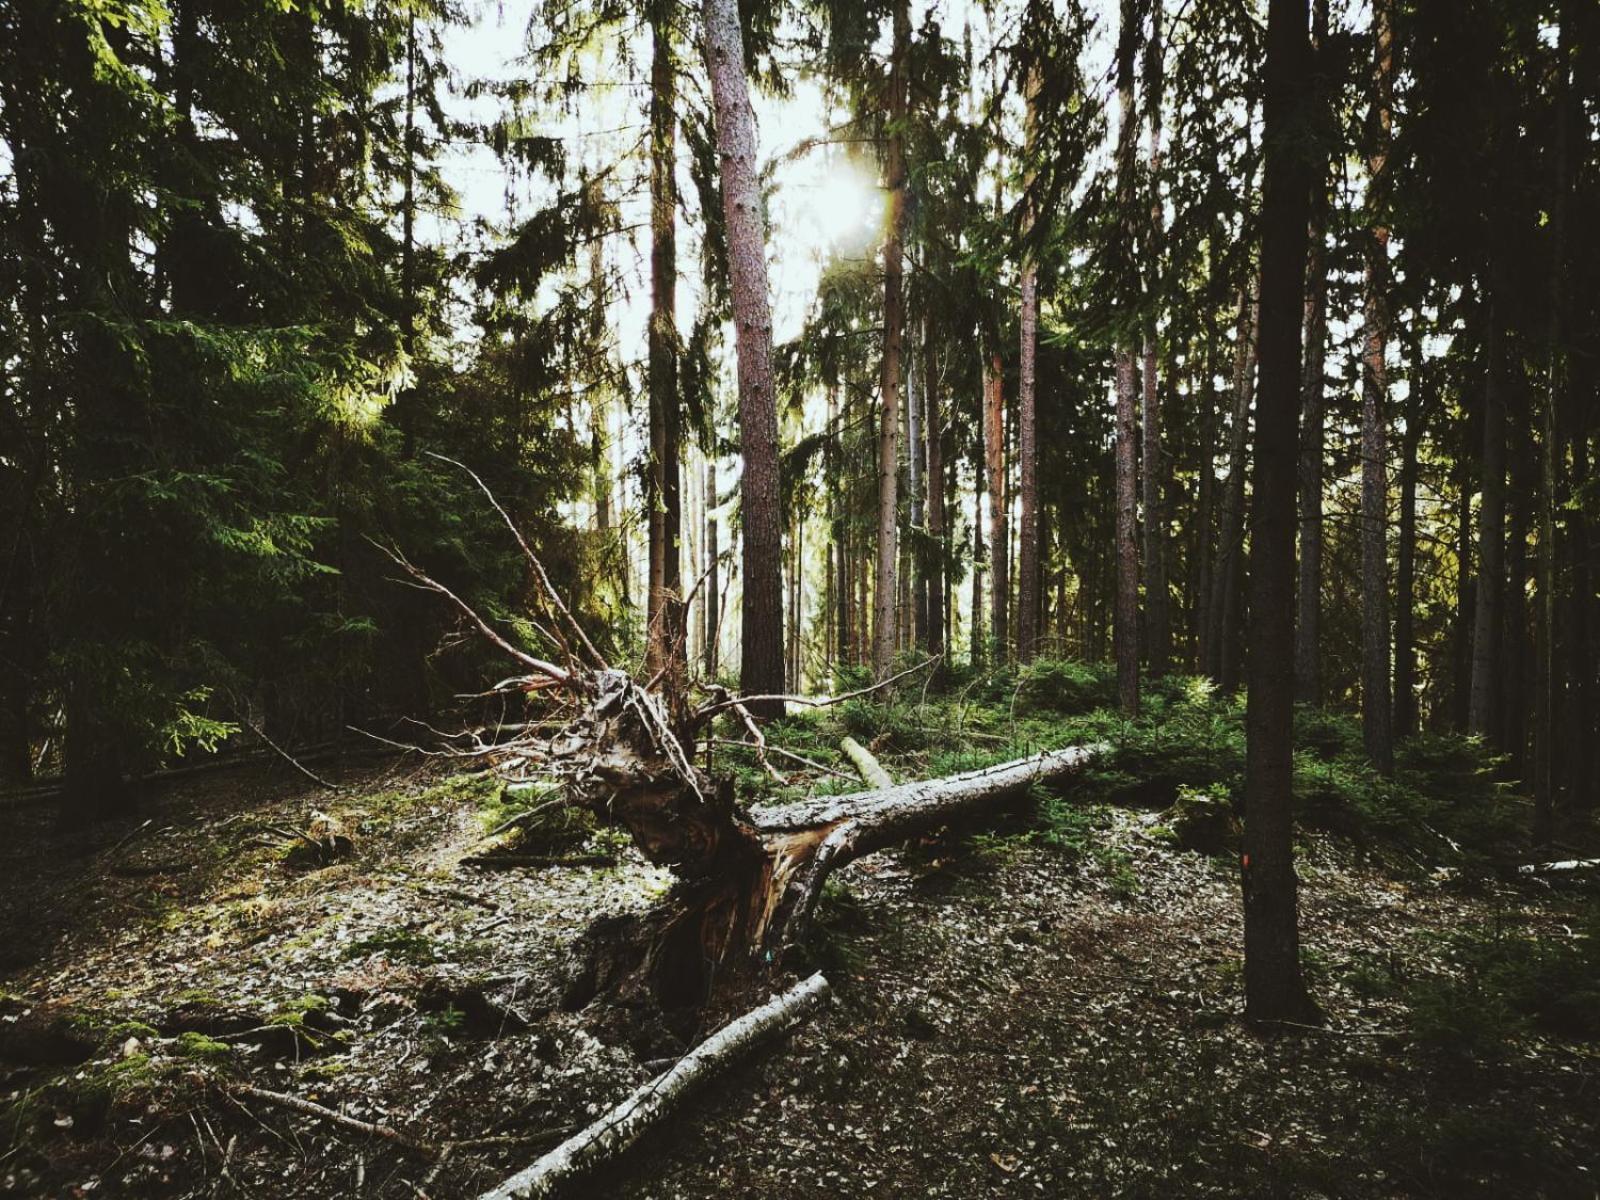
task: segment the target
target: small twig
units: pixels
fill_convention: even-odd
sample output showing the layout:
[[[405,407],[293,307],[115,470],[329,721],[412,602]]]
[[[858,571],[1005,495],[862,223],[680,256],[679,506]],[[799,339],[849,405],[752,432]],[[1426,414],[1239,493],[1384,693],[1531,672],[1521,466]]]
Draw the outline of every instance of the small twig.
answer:
[[[441,1149],[433,1144],[411,1137],[392,1127],[358,1119],[297,1096],[260,1088],[247,1084],[235,1084],[230,1089],[234,1094],[250,1097],[289,1110],[320,1119],[350,1130],[390,1141],[411,1151],[431,1156],[441,1154]]]
[[[558,614],[564,619],[592,660],[592,665],[602,670],[609,670],[609,664],[596,648],[554,588],[541,561],[528,544],[518,527],[481,478],[462,462],[443,455],[428,451],[430,456],[453,465],[465,472],[483,492],[515,538],[538,579],[548,601]]]
[[[265,733],[259,726],[246,720],[245,725],[270,749],[313,782],[326,790],[338,793],[345,791],[342,787],[330,782],[313,772],[269,737]]]
[[[837,769],[827,764],[785,748],[768,743],[766,749],[769,754],[775,754],[797,762],[803,765],[843,779],[854,781],[854,777],[848,773]],[[736,739],[710,738],[709,743],[734,747],[752,748],[750,743]]]
[[[493,643],[501,650],[533,670],[565,685],[576,686],[578,682],[572,673],[552,663],[529,654],[513,645],[490,625],[469,605],[443,584],[428,576],[397,551],[372,540],[372,544],[427,589],[443,595]]]
[[[889,687],[903,678],[925,669],[941,660],[941,656],[934,656],[883,680],[866,687],[834,696],[812,697],[790,694],[767,694],[731,696],[703,707],[694,714],[693,723],[697,725],[720,712],[737,705],[780,701],[812,707],[827,707],[877,692]]]

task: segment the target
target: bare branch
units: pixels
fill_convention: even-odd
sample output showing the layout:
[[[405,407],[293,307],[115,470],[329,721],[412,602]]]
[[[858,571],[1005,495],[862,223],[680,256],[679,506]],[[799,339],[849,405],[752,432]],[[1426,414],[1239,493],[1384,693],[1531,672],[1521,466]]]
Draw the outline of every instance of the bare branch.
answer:
[[[943,655],[935,656],[872,685],[835,696],[813,697],[789,694],[768,694],[728,697],[704,706],[693,714],[691,725],[697,726],[718,713],[733,707],[757,702],[782,701],[813,707],[827,707],[877,692],[889,687],[905,677],[930,667],[940,661]]]
[[[427,575],[398,552],[373,540],[367,539],[421,585],[446,597],[496,646],[534,671],[568,686],[577,686],[578,682],[572,673],[554,664],[529,654],[516,647],[488,624],[476,611],[447,587]]]
[[[531,548],[514,522],[481,478],[463,462],[429,451],[430,456],[455,466],[467,474],[483,492],[516,539],[526,559],[534,571],[548,602],[575,634],[580,644],[591,657],[592,665],[600,669],[609,669],[609,664],[599,652],[554,588],[541,561]]]

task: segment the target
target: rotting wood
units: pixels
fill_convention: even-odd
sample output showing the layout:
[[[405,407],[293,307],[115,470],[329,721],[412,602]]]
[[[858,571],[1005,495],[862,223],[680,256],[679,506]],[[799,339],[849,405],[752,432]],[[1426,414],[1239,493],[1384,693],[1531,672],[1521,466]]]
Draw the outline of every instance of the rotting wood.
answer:
[[[556,1194],[559,1189],[621,1155],[653,1127],[674,1112],[691,1093],[747,1055],[756,1046],[796,1022],[824,999],[830,988],[825,978],[818,972],[723,1027],[662,1074],[643,1085],[593,1123],[521,1171],[480,1196],[479,1200],[531,1200]]]

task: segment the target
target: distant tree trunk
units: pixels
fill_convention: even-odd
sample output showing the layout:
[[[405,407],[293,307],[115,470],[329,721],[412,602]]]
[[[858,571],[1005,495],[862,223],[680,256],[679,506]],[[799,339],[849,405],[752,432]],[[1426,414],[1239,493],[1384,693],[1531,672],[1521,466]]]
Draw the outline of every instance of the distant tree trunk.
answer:
[[[1325,251],[1329,204],[1327,169],[1325,160],[1314,182],[1311,203],[1305,313],[1305,353],[1302,378],[1302,424],[1299,485],[1299,568],[1295,665],[1297,702],[1315,705],[1322,703],[1321,664],[1321,620],[1325,382],[1324,368],[1327,327],[1326,305],[1328,276]],[[1328,120],[1328,0],[1313,0],[1313,48],[1319,119]]]
[[[749,97],[737,0],[703,0],[705,55],[712,84],[739,370],[739,422],[744,468],[741,480],[743,545],[743,590],[741,616],[741,690],[751,695],[780,693],[784,682],[782,567],[782,526],[779,499],[778,434],[772,352],[772,325],[767,287],[764,219],[756,166],[754,122]],[[757,705],[757,716],[782,716],[782,701]]]
[[[944,653],[947,645],[945,634],[945,564],[948,558],[944,516],[945,494],[945,474],[943,460],[941,407],[935,367],[935,350],[925,330],[923,342],[924,352],[923,393],[925,397],[926,478],[927,486],[927,542],[928,653],[936,656]]]
[[[969,637],[969,653],[970,663],[975,672],[983,667],[985,658],[983,573],[986,561],[986,548],[984,534],[984,499],[986,467],[988,455],[985,445],[986,437],[989,386],[986,374],[984,380],[984,412],[977,426],[973,457],[974,482],[973,493],[973,548],[971,590],[971,611]]]
[[[1252,541],[1249,680],[1246,716],[1247,740],[1243,874],[1246,1014],[1251,1020],[1320,1023],[1320,1014],[1305,988],[1300,969],[1291,807],[1293,755],[1294,506],[1300,381],[1300,324],[1303,307],[1310,191],[1314,176],[1307,145],[1292,132],[1306,128],[1315,97],[1309,70],[1306,0],[1269,0],[1266,49],[1261,274],[1261,402],[1258,409],[1251,528]]]
[[[1532,428],[1532,406],[1526,378],[1519,370],[1512,378],[1509,399],[1517,403],[1517,413],[1510,420],[1510,485],[1508,492],[1506,554],[1506,587],[1502,604],[1501,677],[1497,683],[1496,741],[1508,754],[1508,768],[1514,779],[1529,780],[1528,742],[1533,650],[1528,637],[1530,629],[1528,597],[1529,545],[1537,493]]]
[[[1257,356],[1256,319],[1259,303],[1259,278],[1249,294],[1242,288],[1233,379],[1234,410],[1230,436],[1229,472],[1222,498],[1217,558],[1212,582],[1211,661],[1206,672],[1226,690],[1234,690],[1239,683],[1240,637],[1240,614],[1243,586],[1243,535],[1246,473],[1248,468],[1250,426]]]
[[[1116,423],[1116,597],[1113,632],[1120,708],[1125,715],[1135,715],[1139,709],[1138,636],[1139,576],[1136,485],[1137,428],[1135,367],[1130,332],[1125,328],[1118,334],[1115,352]],[[1117,155],[1117,187],[1124,251],[1131,257],[1133,245],[1134,155],[1138,126],[1134,102],[1134,64],[1138,48],[1139,22],[1137,0],[1122,0],[1117,62],[1120,126]],[[1124,281],[1124,326],[1129,325],[1134,291],[1133,281]]]
[[[1397,738],[1409,737],[1417,732],[1418,718],[1416,693],[1415,580],[1417,526],[1416,500],[1419,444],[1422,436],[1426,410],[1422,393],[1422,356],[1419,350],[1413,359],[1400,469],[1400,504],[1396,585],[1394,693],[1393,715],[1394,733]]]
[[[1389,310],[1388,230],[1386,216],[1394,59],[1391,0],[1373,0],[1374,90],[1369,122],[1368,189],[1369,224],[1365,266],[1361,497],[1362,525],[1362,616],[1363,644],[1362,721],[1364,748],[1369,759],[1381,773],[1392,774],[1394,763],[1391,693],[1387,541],[1388,468],[1387,438]]]
[[[1473,527],[1471,517],[1472,480],[1471,425],[1469,413],[1463,410],[1459,425],[1459,441],[1456,451],[1456,605],[1452,639],[1453,663],[1451,729],[1464,733],[1468,731],[1471,693],[1475,583],[1472,574]]]
[[[1150,224],[1151,247],[1147,254],[1146,269],[1154,284],[1150,288],[1150,307],[1145,317],[1142,390],[1143,442],[1144,571],[1146,656],[1151,677],[1159,678],[1167,672],[1170,655],[1170,607],[1167,559],[1168,531],[1164,495],[1167,484],[1167,462],[1163,452],[1158,360],[1156,308],[1160,294],[1161,250],[1164,218],[1159,182],[1162,152],[1163,50],[1161,26],[1162,2],[1153,3],[1151,36],[1146,48],[1146,80],[1149,127],[1149,166],[1152,194]]]
[[[681,705],[686,684],[686,649],[682,642],[681,517],[678,358],[675,297],[677,282],[676,233],[676,68],[672,55],[670,5],[658,0],[649,10],[653,45],[650,106],[651,158],[650,168],[652,304],[648,328],[649,470],[650,493],[647,498],[649,575],[647,609],[646,671],[651,674],[664,673],[661,690],[671,706]]]
[[[804,575],[804,513],[799,504],[795,504],[792,515],[790,597],[788,610],[789,628],[787,645],[789,660],[786,674],[790,691],[802,692],[803,656],[802,638],[803,620],[802,588]]]
[[[1468,731],[1487,738],[1494,734],[1495,699],[1501,682],[1498,671],[1505,534],[1505,477],[1507,425],[1501,377],[1501,336],[1495,296],[1490,292],[1488,311],[1483,421],[1481,497],[1478,528],[1478,557]]]
[[[1005,662],[1010,656],[1008,610],[1010,585],[1009,574],[1009,540],[1008,499],[1005,464],[1005,413],[1003,387],[1003,368],[999,350],[991,350],[985,369],[984,444],[990,529],[988,543],[991,565],[990,599],[991,603],[990,630],[997,665]]]
[[[1216,487],[1215,464],[1217,432],[1217,398],[1214,390],[1215,366],[1215,337],[1208,340],[1204,383],[1196,391],[1196,400],[1200,407],[1200,425],[1196,527],[1194,531],[1194,557],[1198,565],[1195,604],[1192,620],[1194,635],[1194,671],[1215,676],[1212,666],[1214,659],[1210,622],[1215,584],[1215,535]]]
[[[704,669],[707,680],[715,680],[719,668],[720,594],[720,566],[719,529],[714,510],[717,503],[716,457],[707,453],[704,470],[705,545],[707,561],[703,608],[705,633],[704,638]]]
[[[1547,321],[1547,375],[1544,402],[1541,408],[1541,479],[1538,530],[1537,682],[1534,779],[1535,811],[1533,835],[1536,844],[1548,844],[1554,833],[1559,780],[1556,769],[1555,714],[1565,692],[1563,672],[1556,655],[1558,597],[1556,503],[1566,499],[1562,468],[1565,455],[1559,439],[1565,377],[1563,334],[1566,271],[1566,235],[1570,169],[1569,160],[1572,119],[1569,80],[1573,40],[1571,0],[1564,0],[1559,9],[1556,80],[1554,88],[1556,109],[1554,194],[1551,201],[1551,259]]]
[[[589,394],[590,426],[590,461],[597,530],[604,536],[613,529],[613,483],[610,450],[610,394],[602,389],[594,389]],[[592,240],[590,251],[590,280],[593,293],[590,311],[589,332],[591,348],[597,351],[605,345],[606,312],[603,243],[599,238]]]
[[[1036,255],[1030,244],[1024,251],[1020,283],[1020,335],[1018,413],[1019,496],[1017,654],[1019,662],[1029,663],[1036,654],[1039,635],[1039,540],[1036,369],[1038,306]],[[1030,66],[1026,86],[1026,157],[1031,163],[1037,138],[1038,114],[1039,67]],[[1030,169],[1030,193],[1026,197],[1025,238],[1031,233],[1035,219],[1032,206]]]
[[[924,652],[928,644],[928,600],[925,544],[926,538],[925,520],[928,507],[925,495],[926,480],[923,466],[925,447],[923,414],[927,382],[919,389],[916,374],[914,353],[909,353],[906,373],[907,419],[907,449],[912,537],[905,556],[910,568],[911,588],[910,614],[912,625],[911,645]]]
[[[884,253],[884,355],[882,369],[882,407],[879,430],[879,489],[873,666],[875,677],[881,680],[892,673],[896,646],[897,616],[896,600],[899,416],[904,331],[903,270],[903,232],[906,196],[903,128],[907,106],[910,27],[909,0],[896,0],[893,12],[894,27],[889,89],[889,120],[886,177],[889,211]]]
[[[1571,688],[1565,711],[1564,738],[1566,748],[1565,785],[1568,802],[1575,812],[1588,813],[1595,807],[1596,784],[1591,769],[1600,757],[1594,725],[1596,683],[1593,641],[1595,594],[1588,519],[1581,506],[1570,514],[1565,565],[1569,578],[1566,651],[1570,659]],[[1571,414],[1572,479],[1589,480],[1588,416],[1584,407],[1574,403]]]

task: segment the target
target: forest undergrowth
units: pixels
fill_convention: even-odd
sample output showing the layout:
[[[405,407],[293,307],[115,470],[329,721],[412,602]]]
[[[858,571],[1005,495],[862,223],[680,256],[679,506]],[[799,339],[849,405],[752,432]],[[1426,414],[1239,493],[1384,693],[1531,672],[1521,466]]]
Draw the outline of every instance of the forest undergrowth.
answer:
[[[1517,877],[1528,806],[1477,742],[1428,734],[1403,743],[1392,779],[1365,766],[1358,725],[1338,713],[1299,712],[1295,774],[1306,969],[1328,1026],[1267,1032],[1243,1025],[1236,836],[1243,761],[1242,702],[1188,676],[1154,682],[1139,720],[1115,715],[1113,677],[1102,667],[1043,661],[1019,673],[955,676],[774,723],[769,741],[818,765],[772,755],[781,784],[746,750],[718,744],[712,764],[750,804],[859,787],[837,745],[846,734],[868,745],[898,780],[936,776],[1055,746],[1103,740],[1108,753],[1071,787],[849,866],[829,885],[807,955],[834,983],[835,1001],[790,1039],[731,1076],[596,1187],[626,1196],[1061,1195],[1592,1196],[1600,1142],[1585,1114],[1600,1066],[1600,921],[1592,894]],[[562,1006],[572,945],[593,918],[648,908],[671,883],[614,833],[553,805],[513,836],[496,830],[549,798],[430,757],[328,770],[335,792],[267,766],[192,778],[146,798],[143,811],[85,834],[59,831],[44,808],[18,808],[0,896],[6,927],[20,931],[0,967],[0,1193],[44,1196],[475,1196],[681,1054],[683,1041],[644,1012]],[[261,1098],[290,1095],[400,1135],[387,1139]],[[1565,831],[1574,855],[1593,850],[1593,830]]]

